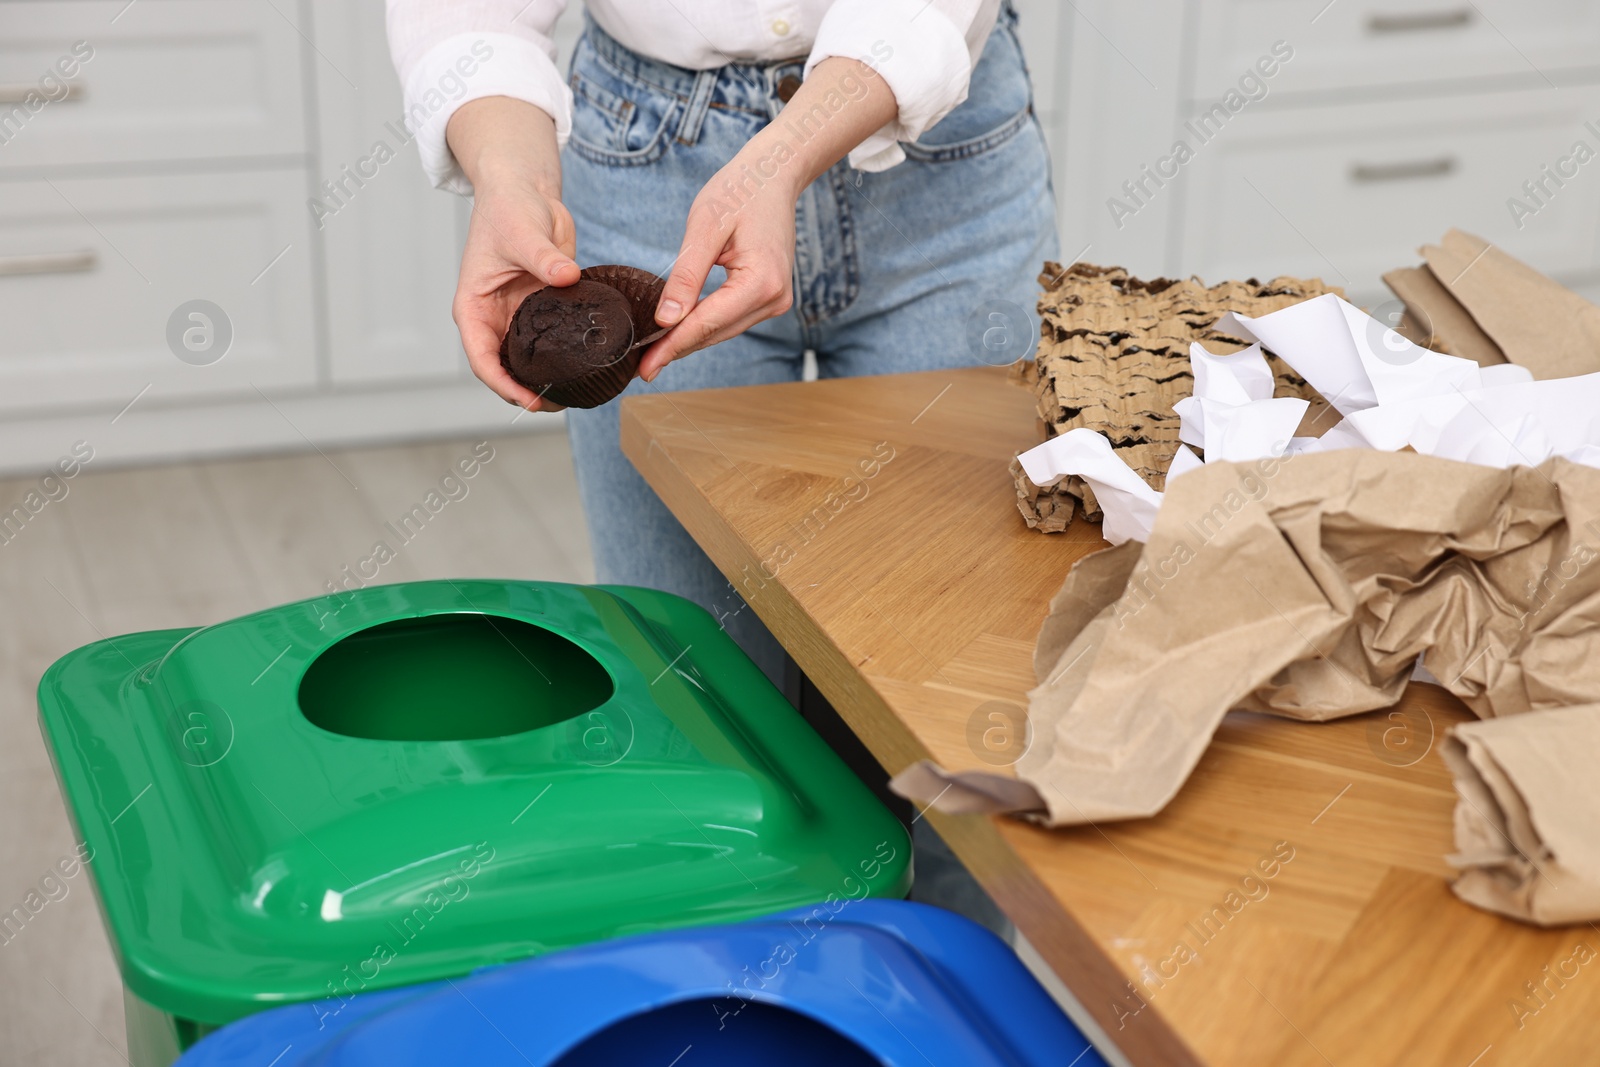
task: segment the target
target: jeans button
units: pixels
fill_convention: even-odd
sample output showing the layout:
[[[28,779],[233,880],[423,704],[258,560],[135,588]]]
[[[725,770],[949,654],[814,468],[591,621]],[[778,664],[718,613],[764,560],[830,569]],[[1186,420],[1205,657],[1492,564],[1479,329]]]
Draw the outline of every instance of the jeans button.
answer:
[[[779,100],[785,103],[789,102],[799,89],[802,83],[800,77],[790,74],[779,79],[776,89]]]

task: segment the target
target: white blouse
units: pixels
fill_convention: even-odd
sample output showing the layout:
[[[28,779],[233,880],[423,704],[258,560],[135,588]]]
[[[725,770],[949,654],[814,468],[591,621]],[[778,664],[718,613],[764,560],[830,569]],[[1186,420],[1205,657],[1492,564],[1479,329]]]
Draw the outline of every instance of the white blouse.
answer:
[[[971,72],[994,25],[1000,0],[588,0],[589,14],[609,34],[637,53],[680,67],[704,71],[732,62],[765,62],[805,56],[805,74],[824,58],[839,56],[865,61],[882,75],[898,102],[898,116],[849,153],[850,164],[864,171],[884,170],[905,159],[898,142],[914,140],[966,99]],[[562,145],[570,134],[573,97],[556,63],[552,32],[567,0],[387,0],[387,28],[391,53],[403,87],[407,124],[415,135],[426,173],[436,186],[470,196],[471,187],[445,144],[445,128],[453,111],[469,100],[500,95],[527,101],[553,116]]]

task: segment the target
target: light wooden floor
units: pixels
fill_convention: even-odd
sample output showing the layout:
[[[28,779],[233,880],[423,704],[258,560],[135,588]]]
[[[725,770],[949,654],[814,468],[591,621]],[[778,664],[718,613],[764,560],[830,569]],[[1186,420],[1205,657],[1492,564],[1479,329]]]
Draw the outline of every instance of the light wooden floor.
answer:
[[[53,659],[99,637],[139,630],[211,623],[272,605],[319,595],[343,568],[370,554],[376,540],[397,541],[383,527],[421,502],[477,443],[461,441],[103,472],[90,465],[10,541],[0,545],[0,716],[0,914],[19,904],[51,866],[75,846],[37,726],[34,686]],[[544,432],[492,439],[493,458],[382,571],[378,581],[485,576],[592,582],[592,565],[564,434]],[[120,986],[88,883],[79,873],[63,898],[46,905],[11,942],[0,944],[0,1064],[73,1067],[125,1064]],[[0,513],[22,500],[37,479],[0,480]]]

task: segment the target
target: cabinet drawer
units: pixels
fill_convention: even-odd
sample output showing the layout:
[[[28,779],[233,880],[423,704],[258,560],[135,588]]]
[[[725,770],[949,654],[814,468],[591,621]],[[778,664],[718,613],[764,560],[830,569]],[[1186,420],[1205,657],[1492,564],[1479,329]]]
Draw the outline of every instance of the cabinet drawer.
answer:
[[[1198,147],[1178,190],[1183,197],[1179,263],[1208,279],[1286,274],[1321,277],[1361,295],[1381,291],[1380,273],[1418,261],[1417,246],[1436,241],[1452,225],[1476,233],[1548,274],[1573,274],[1594,265],[1594,235],[1600,219],[1600,157],[1580,165],[1569,158],[1578,140],[1600,154],[1600,138],[1584,124],[1600,112],[1600,89],[1497,94],[1412,101],[1403,104],[1242,112],[1211,141]],[[1571,175],[1560,188],[1547,180],[1543,206],[1528,199],[1522,183],[1542,177],[1542,166],[1557,167],[1564,156]],[[1514,196],[1539,210],[1515,220],[1507,202]]]
[[[0,411],[38,411],[56,406],[123,405],[149,386],[141,404],[176,398],[312,385],[316,374],[304,171],[285,170],[174,177],[134,177],[0,182],[0,366]],[[231,325],[231,345],[220,359],[202,366],[206,353],[179,359],[168,340],[169,320],[179,306],[200,298],[223,308],[227,323],[211,322],[214,338]],[[184,328],[206,328],[204,321],[185,319]],[[190,337],[203,346],[203,332]]]
[[[0,172],[15,167],[300,154],[305,152],[300,62],[301,38],[287,19],[295,17],[295,5],[209,0],[80,0],[70,2],[0,2]],[[73,77],[60,79],[59,70],[73,71]]]
[[[1595,66],[1600,58],[1600,6],[1589,0],[1332,0],[1287,3],[1282,0],[1200,0],[1194,96],[1208,101],[1221,96],[1280,39],[1294,48],[1293,57],[1266,83],[1271,93],[1368,88],[1458,80],[1491,75],[1522,75],[1543,86],[1539,71]]]

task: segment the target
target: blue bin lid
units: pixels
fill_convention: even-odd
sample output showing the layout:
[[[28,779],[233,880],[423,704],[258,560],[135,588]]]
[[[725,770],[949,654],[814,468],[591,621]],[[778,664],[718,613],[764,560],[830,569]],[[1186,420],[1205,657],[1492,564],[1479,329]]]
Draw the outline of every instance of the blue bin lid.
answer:
[[[240,1020],[203,1039],[179,1061],[179,1067],[391,1067],[463,1062],[482,1067],[592,1067],[639,1063],[672,1066],[826,1064],[830,1067],[1066,1067],[1107,1067],[1102,1059],[1006,945],[980,926],[942,909],[907,902],[847,899],[729,925],[640,935],[557,952],[537,959],[479,970],[469,977],[276,1009]]]

